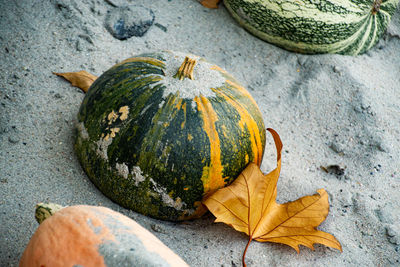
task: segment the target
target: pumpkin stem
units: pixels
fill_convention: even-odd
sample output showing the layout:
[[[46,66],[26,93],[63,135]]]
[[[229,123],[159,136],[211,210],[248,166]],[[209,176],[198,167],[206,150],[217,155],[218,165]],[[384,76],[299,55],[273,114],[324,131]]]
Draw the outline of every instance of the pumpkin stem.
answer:
[[[36,205],[35,212],[35,218],[40,225],[45,219],[46,219],[50,217],[55,213],[65,207],[62,206],[57,204],[51,203],[45,204],[47,203],[40,203]]]
[[[377,14],[379,12],[381,3],[382,3],[382,0],[375,0],[372,8],[372,11],[371,11],[373,15]]]
[[[185,57],[184,61],[177,72],[173,77],[175,78],[179,78],[179,80],[182,80],[187,77],[191,79],[191,80],[195,79],[193,77],[193,72],[195,64],[196,66],[197,61],[188,57]]]

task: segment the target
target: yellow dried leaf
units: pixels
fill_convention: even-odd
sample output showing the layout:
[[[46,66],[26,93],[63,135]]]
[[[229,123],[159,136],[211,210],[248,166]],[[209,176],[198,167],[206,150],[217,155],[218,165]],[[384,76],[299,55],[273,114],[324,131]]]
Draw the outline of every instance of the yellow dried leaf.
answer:
[[[86,93],[92,84],[97,78],[98,77],[83,70],[82,71],[76,72],[57,73],[53,72],[54,75],[60,76],[67,80],[72,84],[70,85],[77,87],[81,89]]]
[[[272,129],[268,129],[274,139],[277,151],[277,168],[265,175],[261,171],[257,165],[253,163],[249,164],[246,168],[233,183],[229,186],[219,190],[206,199],[204,203],[216,218],[215,222],[222,222],[229,225],[238,231],[246,233],[250,238],[243,255],[243,265],[245,266],[244,258],[248,247],[252,240],[263,242],[269,242],[282,243],[290,246],[299,252],[299,245],[303,245],[313,249],[313,243],[319,243],[342,251],[340,243],[330,234],[316,229],[317,226],[324,221],[329,211],[328,195],[324,189],[319,189],[315,195],[303,197],[295,201],[282,204],[276,203],[277,187],[277,182],[279,178],[281,166],[281,156],[282,144],[279,135]]]

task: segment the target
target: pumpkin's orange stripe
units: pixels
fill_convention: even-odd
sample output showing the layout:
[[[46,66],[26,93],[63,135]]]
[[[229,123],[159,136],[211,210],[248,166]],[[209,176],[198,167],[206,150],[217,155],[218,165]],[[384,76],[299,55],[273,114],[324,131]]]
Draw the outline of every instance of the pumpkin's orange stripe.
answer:
[[[229,80],[226,80],[226,83],[236,88],[244,95],[251,100],[252,104],[253,103],[259,112],[258,107],[258,106],[255,100],[254,99],[246,89],[237,83],[234,82]]]
[[[200,95],[200,97],[196,96],[193,100],[197,103],[197,107],[202,116],[204,129],[209,139],[210,145],[210,157],[211,159],[210,166],[204,167],[203,171],[202,180],[204,188],[204,193],[223,187],[225,184],[222,174],[221,155],[220,140],[216,128],[215,124],[218,119],[217,115],[208,99]]]
[[[177,94],[176,95],[176,96],[178,99],[178,100],[175,104],[176,109],[179,111],[182,107],[182,105],[183,99],[179,97],[179,90]]]
[[[213,70],[217,70],[222,73],[224,74],[228,74],[225,70],[216,65],[215,65],[211,66],[212,71]]]
[[[256,107],[258,110],[258,106],[256,102],[249,92],[242,86],[232,80],[226,79],[226,83],[236,88],[243,94],[251,100],[251,101]],[[216,70],[229,77],[230,76],[228,72],[218,66],[214,65],[210,68],[213,70]]]
[[[239,122],[240,127],[244,130],[244,127],[246,124],[250,133],[250,137],[251,145],[254,157],[255,163],[260,166],[262,158],[262,151],[263,149],[260,135],[259,130],[257,123],[253,118],[246,108],[242,107],[242,105],[221,91],[221,90],[211,89],[215,92],[225,98],[226,101],[235,108],[235,109],[239,114],[241,118]]]
[[[184,119],[181,125],[181,129],[184,129],[186,121],[186,116],[187,112],[186,107],[186,103],[187,102],[183,103],[182,108],[184,114],[182,115],[184,115]]]
[[[160,67],[164,67],[165,65],[166,64],[162,61],[149,57],[131,57],[133,58],[129,58],[113,66],[114,67],[119,66],[126,63],[133,62],[141,62],[146,63]]]

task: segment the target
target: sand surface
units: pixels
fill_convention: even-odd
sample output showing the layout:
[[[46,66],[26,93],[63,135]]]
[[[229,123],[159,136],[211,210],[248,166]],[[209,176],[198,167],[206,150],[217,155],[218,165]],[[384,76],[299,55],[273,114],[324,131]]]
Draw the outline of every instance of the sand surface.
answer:
[[[51,73],[85,70],[98,75],[116,63],[138,53],[166,49],[192,53],[203,57],[227,70],[239,80],[255,98],[263,114],[265,125],[275,129],[280,135],[284,144],[283,165],[278,187],[278,202],[286,202],[308,194],[314,194],[318,188],[325,188],[329,192],[331,208],[328,218],[319,228],[336,236],[343,246],[343,253],[320,245],[315,245],[315,251],[302,247],[299,255],[289,246],[269,243],[252,243],[247,254],[248,266],[400,266],[400,10],[395,14],[383,39],[366,54],[355,57],[336,55],[303,55],[285,51],[250,35],[235,22],[222,5],[216,10],[205,9],[195,0],[145,0],[127,1],[153,9],[155,22],[142,37],[135,37],[122,41],[113,37],[105,27],[106,14],[115,8],[108,3],[122,1],[83,0],[52,0],[48,1],[30,0],[10,1],[0,0],[0,266],[16,266],[25,247],[38,225],[33,216],[34,204],[48,200],[63,205],[87,204],[107,206],[132,218],[153,233],[192,266],[239,266],[247,237],[222,224],[215,224],[211,215],[192,222],[174,223],[155,220],[125,209],[110,201],[92,184],[83,171],[73,151],[76,115],[84,93]],[[275,152],[269,135],[262,168],[265,173],[275,167]],[[331,166],[332,173],[325,173],[321,168]]]

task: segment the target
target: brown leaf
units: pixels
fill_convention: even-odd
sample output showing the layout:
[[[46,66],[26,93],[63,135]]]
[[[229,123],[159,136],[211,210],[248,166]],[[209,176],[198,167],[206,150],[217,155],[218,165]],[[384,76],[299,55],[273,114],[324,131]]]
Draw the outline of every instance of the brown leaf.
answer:
[[[53,72],[54,75],[60,76],[67,80],[72,84],[70,85],[77,87],[81,89],[86,93],[92,84],[97,78],[97,76],[95,76],[83,70],[82,71],[76,72],[57,73]]]
[[[263,242],[269,242],[282,243],[290,246],[299,252],[299,245],[303,245],[313,249],[313,243],[319,243],[342,251],[340,243],[330,234],[317,230],[316,227],[324,221],[329,211],[328,195],[324,189],[319,189],[315,195],[303,197],[295,201],[282,204],[276,203],[277,187],[281,166],[281,156],[282,144],[279,135],[272,129],[268,129],[274,139],[277,151],[277,168],[265,175],[261,171],[257,165],[253,163],[249,164],[246,168],[233,183],[229,186],[219,190],[205,200],[204,203],[216,218],[215,222],[222,222],[229,225],[238,231],[246,233],[250,238],[243,255],[243,265],[246,266],[244,260],[247,249],[252,240]]]
[[[201,0],[201,4],[205,7],[210,8],[218,8],[218,2],[219,4],[220,0],[204,0],[202,2]]]

